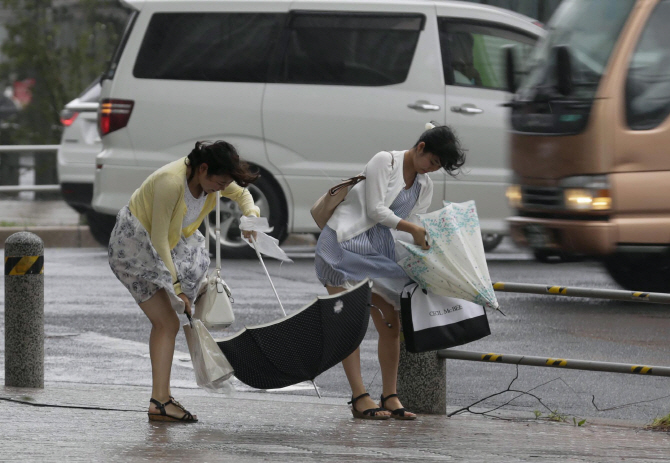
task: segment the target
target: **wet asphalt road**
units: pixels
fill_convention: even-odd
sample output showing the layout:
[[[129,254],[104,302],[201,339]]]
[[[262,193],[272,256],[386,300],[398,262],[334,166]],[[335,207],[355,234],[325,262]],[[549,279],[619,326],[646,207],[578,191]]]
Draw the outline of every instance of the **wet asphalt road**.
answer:
[[[150,325],[133,300],[109,270],[106,253],[103,249],[47,249],[45,255],[46,381],[149,386],[150,376],[147,344]],[[490,352],[668,366],[667,334],[670,327],[670,308],[658,305],[515,294],[497,293],[506,318],[490,312],[491,336],[458,349]],[[647,422],[670,411],[670,380],[666,378],[563,370],[521,366],[513,389],[532,391],[548,408],[569,417],[615,418]],[[596,262],[537,264],[525,254],[504,243],[501,249],[489,255],[489,270],[493,281],[521,282],[604,288],[617,288]],[[223,275],[234,292],[237,322],[225,332],[215,332],[215,336],[233,333],[241,327],[270,321],[280,316],[279,307],[261,266],[257,261],[223,261]],[[507,388],[518,372],[515,366],[447,360],[447,401],[450,406],[464,406]],[[287,313],[297,309],[325,291],[315,277],[309,249],[295,248],[294,263],[266,262]],[[381,387],[376,360],[376,334],[371,323],[362,347],[364,379],[372,395],[378,397]],[[339,365],[317,378],[317,383],[325,396],[346,398],[349,392],[343,370]],[[184,338],[179,334],[172,384],[182,387],[195,387]],[[515,400],[506,408],[549,413],[537,399],[526,396]],[[477,405],[495,407],[516,396],[509,393]],[[310,388],[299,386],[283,393],[315,394]],[[0,364],[4,364],[4,323],[0,343],[2,354]],[[0,312],[4,313],[4,297],[0,302]],[[608,411],[598,411],[592,403],[592,395],[598,408]]]

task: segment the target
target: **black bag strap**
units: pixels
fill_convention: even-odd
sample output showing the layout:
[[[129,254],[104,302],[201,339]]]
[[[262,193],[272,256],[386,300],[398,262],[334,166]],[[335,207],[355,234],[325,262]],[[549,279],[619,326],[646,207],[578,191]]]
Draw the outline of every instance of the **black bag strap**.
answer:
[[[415,285],[414,289],[410,292],[408,289],[407,293],[409,294],[409,298],[412,298],[416,290],[420,288],[420,284],[416,282],[413,282],[405,286],[405,288],[411,284],[413,284]],[[421,290],[426,294],[427,294],[427,291],[424,289]],[[405,290],[405,289],[403,289],[403,293]]]

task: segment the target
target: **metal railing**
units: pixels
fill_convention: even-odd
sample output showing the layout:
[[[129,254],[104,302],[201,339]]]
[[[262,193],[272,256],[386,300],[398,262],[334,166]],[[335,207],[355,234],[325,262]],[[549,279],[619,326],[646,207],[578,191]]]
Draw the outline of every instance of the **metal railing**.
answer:
[[[472,361],[490,362],[521,365],[594,371],[670,377],[670,367],[641,365],[620,363],[556,358],[548,358],[533,356],[506,354],[489,353],[479,352],[444,349],[437,352],[438,358]]]
[[[0,145],[0,153],[27,153],[40,154],[53,152],[58,150],[59,145]],[[55,192],[60,191],[60,185],[57,184],[53,185],[4,185],[0,186],[0,193],[14,193],[30,191],[49,192]]]
[[[438,358],[471,361],[489,362],[546,367],[582,370],[670,377],[670,367],[642,365],[619,363],[557,358],[548,358],[533,356],[443,349],[436,352]],[[495,282],[492,287],[498,292],[504,292],[572,297],[579,297],[623,301],[662,304],[670,304],[670,294],[621,290],[568,287],[563,286],[519,283]]]

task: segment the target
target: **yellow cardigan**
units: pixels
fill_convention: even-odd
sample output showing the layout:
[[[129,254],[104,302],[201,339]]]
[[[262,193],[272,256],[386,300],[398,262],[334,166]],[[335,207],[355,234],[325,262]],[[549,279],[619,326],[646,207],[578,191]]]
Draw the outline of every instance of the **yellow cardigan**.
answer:
[[[196,231],[204,219],[214,208],[218,199],[216,192],[208,194],[203,207],[196,221],[182,230],[182,224],[187,208],[184,198],[187,167],[184,157],[160,168],[149,176],[133,194],[129,203],[129,208],[131,212],[140,222],[148,232],[152,243],[157,252],[171,273],[176,295],[182,292],[170,251],[177,245],[182,235],[189,237]],[[251,195],[246,188],[241,187],[233,182],[226,189],[221,191],[219,195],[236,201],[245,216],[260,216],[260,210],[254,203]]]

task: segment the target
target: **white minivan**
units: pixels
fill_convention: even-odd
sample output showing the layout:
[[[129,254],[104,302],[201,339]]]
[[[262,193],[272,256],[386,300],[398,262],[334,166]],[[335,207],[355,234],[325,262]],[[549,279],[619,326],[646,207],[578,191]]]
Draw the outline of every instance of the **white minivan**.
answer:
[[[116,214],[146,177],[157,168],[190,152],[196,141],[224,139],[236,145],[242,157],[261,170],[261,178],[249,188],[264,216],[268,216],[276,237],[283,239],[288,233],[319,232],[308,210],[318,197],[339,180],[359,173],[367,161],[380,149],[410,149],[429,120],[452,125],[468,151],[464,174],[456,181],[439,172],[431,174],[436,188],[432,208],[441,207],[442,201],[476,200],[483,233],[507,234],[505,219],[510,213],[504,192],[509,179],[506,155],[508,110],[503,47],[514,46],[521,63],[544,31],[534,20],[507,10],[465,2],[412,0],[123,0],[134,11],[107,73],[103,76],[99,123],[104,148],[97,158],[93,206],[99,213]],[[232,201],[222,206],[224,256],[245,256],[249,247],[239,239],[238,221],[240,213]]]

